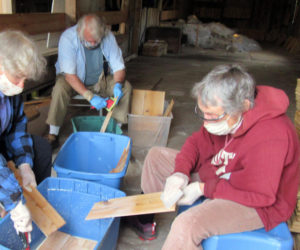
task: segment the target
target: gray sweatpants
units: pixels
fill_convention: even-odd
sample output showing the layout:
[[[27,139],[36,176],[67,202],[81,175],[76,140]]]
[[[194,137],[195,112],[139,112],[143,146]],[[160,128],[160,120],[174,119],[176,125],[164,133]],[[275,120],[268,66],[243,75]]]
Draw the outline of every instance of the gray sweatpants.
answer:
[[[186,249],[190,250],[197,249],[202,249],[201,242],[205,239],[214,235],[219,235],[231,233],[237,233],[245,231],[254,230],[264,226],[255,209],[237,203],[232,201],[220,199],[207,199],[202,203],[192,207],[177,216],[173,222],[169,233],[162,249],[167,250]],[[146,156],[142,172],[141,183],[142,189],[144,193],[158,192],[163,190],[166,178],[173,172],[175,165],[175,157],[179,151],[173,149],[161,147],[153,147]],[[194,177],[198,175],[193,175],[192,181],[200,177]]]
[[[48,125],[62,126],[64,119],[66,115],[68,106],[72,97],[76,94],[75,90],[67,83],[63,75],[57,75],[56,83],[52,91],[52,98],[46,122]],[[117,106],[115,106],[112,116],[118,122],[127,123],[127,116],[129,112],[129,108],[132,88],[129,82],[125,80],[122,90],[124,95],[120,100]],[[113,90],[115,84],[112,76],[110,75],[105,78],[101,75],[99,79],[98,83],[87,88],[94,93],[99,95],[103,97],[114,97]]]

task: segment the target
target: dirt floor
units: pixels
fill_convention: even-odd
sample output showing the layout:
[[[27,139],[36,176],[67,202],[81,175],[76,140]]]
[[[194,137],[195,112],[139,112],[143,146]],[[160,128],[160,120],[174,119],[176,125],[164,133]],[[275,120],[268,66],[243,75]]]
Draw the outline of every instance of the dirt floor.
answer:
[[[300,74],[300,58],[294,55],[288,54],[284,49],[265,45],[263,51],[252,53],[236,53],[187,47],[183,47],[181,53],[177,55],[169,54],[163,57],[148,57],[140,56],[127,63],[127,78],[135,89],[152,89],[166,91],[166,100],[169,101],[173,98],[175,102],[167,146],[176,149],[180,149],[186,138],[194,131],[199,129],[201,122],[194,113],[195,100],[191,98],[190,92],[194,83],[201,80],[203,76],[209,72],[215,65],[224,64],[239,63],[246,67],[250,73],[254,76],[258,85],[271,85],[283,89],[290,98],[290,106],[288,110],[289,116],[292,120],[295,112],[295,93],[296,81]],[[174,213],[158,214],[156,218],[158,235],[157,239],[149,242],[141,241],[131,229],[125,225],[121,224],[117,249],[121,250],[148,249],[160,249],[166,237],[173,218],[177,215]],[[133,148],[131,160],[121,189],[129,195],[140,193],[140,177],[144,159],[148,149],[140,148]],[[70,107],[65,123],[61,130],[60,146],[72,132],[72,126],[70,120],[73,116],[82,115],[98,115],[97,111],[91,110],[86,107]],[[29,123],[29,132],[36,134],[43,134],[47,129],[45,122],[47,114],[47,106],[40,109],[40,117]],[[127,132],[126,125],[123,129],[126,136]],[[57,149],[53,155],[53,160],[58,152]]]

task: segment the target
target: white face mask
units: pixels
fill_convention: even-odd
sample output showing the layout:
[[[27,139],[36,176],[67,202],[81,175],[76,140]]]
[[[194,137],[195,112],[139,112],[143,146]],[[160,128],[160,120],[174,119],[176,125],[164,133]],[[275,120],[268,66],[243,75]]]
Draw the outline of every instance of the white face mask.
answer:
[[[230,128],[227,122],[230,116],[227,116],[229,117],[225,120],[218,122],[207,122],[204,126],[209,133],[216,135],[226,135],[230,133],[236,129],[241,123],[241,115],[240,117],[236,123],[231,127]]]
[[[23,90],[24,89],[10,82],[4,73],[0,75],[0,90],[4,95],[8,96],[12,96],[20,94]]]

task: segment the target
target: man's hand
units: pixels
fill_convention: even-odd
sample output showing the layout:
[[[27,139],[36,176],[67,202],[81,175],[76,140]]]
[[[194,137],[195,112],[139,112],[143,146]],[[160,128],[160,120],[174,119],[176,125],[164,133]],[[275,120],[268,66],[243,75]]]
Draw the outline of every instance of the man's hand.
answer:
[[[116,102],[116,104],[117,104],[123,95],[122,89],[122,85],[120,83],[116,83],[114,87],[114,91],[113,89],[114,94],[114,98],[118,98]]]
[[[183,197],[178,201],[178,205],[192,205],[197,199],[203,195],[203,192],[200,187],[200,182],[194,182],[190,184],[183,189]]]
[[[32,222],[30,213],[28,209],[25,204],[22,204],[22,201],[20,201],[15,208],[11,210],[10,215],[11,213],[11,220],[12,220],[14,224],[14,228],[16,229],[17,233],[22,232],[31,232],[32,230]]]
[[[169,208],[178,201],[183,194],[183,189],[187,186],[189,179],[185,174],[179,173],[174,173],[174,174],[168,177],[165,184],[164,190],[161,196],[161,199],[167,208]]]
[[[36,181],[35,176],[29,164],[25,163],[23,164],[22,164],[18,167],[20,175],[21,175],[22,179],[22,186],[30,191],[31,190],[30,186],[36,187],[37,185]]]
[[[90,104],[93,106],[98,110],[99,110],[106,107],[106,104],[107,106],[106,100],[108,100],[108,98],[103,98],[97,95],[94,95],[92,99],[90,100]]]

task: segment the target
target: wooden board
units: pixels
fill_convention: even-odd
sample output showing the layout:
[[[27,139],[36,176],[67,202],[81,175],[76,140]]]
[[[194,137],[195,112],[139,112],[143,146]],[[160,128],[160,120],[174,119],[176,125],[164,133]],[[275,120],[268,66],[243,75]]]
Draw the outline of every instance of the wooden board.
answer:
[[[177,10],[164,10],[166,11],[161,11],[160,18],[161,21],[171,20],[174,19],[178,19],[179,15],[179,11]]]
[[[52,32],[61,31],[66,29],[66,15],[63,13],[24,13],[20,14],[0,14],[0,30],[11,29],[15,29],[23,31],[29,34],[38,34],[48,32]]]
[[[155,116],[159,116],[163,115],[164,105],[165,96],[165,92],[163,91],[142,90],[134,89],[133,92],[132,100],[131,113],[137,115]]]
[[[111,170],[110,173],[117,173],[122,172],[125,166],[128,156],[129,152],[129,148],[131,141],[130,139],[126,148],[125,148],[116,167]]]
[[[149,214],[156,213],[171,212],[175,211],[175,204],[170,208],[165,207],[165,206],[160,198],[162,192],[156,192],[158,193],[143,194],[131,196],[123,197],[95,203],[85,220],[99,219],[113,217],[131,216],[134,215]]]
[[[174,100],[172,99],[165,112],[164,111],[164,116],[170,116],[170,115],[172,111],[172,109],[174,105]]]
[[[47,37],[46,47],[49,48],[54,48],[58,47],[58,44],[60,36],[62,32],[63,31],[58,31],[60,32],[48,32]],[[65,1],[63,0],[53,0],[52,3],[51,9],[51,13],[65,13]]]
[[[30,192],[23,187],[23,194],[26,200],[26,204],[31,214],[33,220],[42,232],[47,236],[56,231],[66,223],[62,217],[58,213],[51,205],[42,195],[37,189],[32,187]],[[20,175],[15,167],[14,162],[8,162],[8,166],[14,173],[16,178],[19,182],[20,186],[22,186],[22,180]]]
[[[97,241],[76,237],[70,235],[59,231],[56,231],[44,240],[37,249],[40,250],[53,250],[55,245],[55,249],[58,250],[72,249],[73,250],[87,250],[94,249],[97,244]]]
[[[108,112],[104,121],[101,127],[100,132],[105,133],[107,127],[110,119],[112,115],[113,110],[112,110]]]

